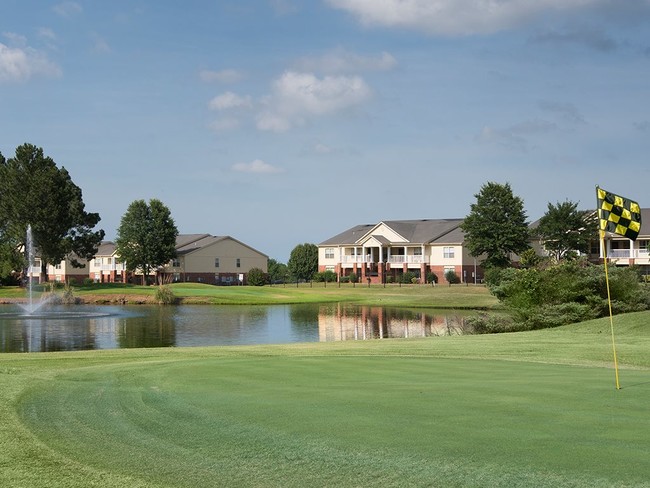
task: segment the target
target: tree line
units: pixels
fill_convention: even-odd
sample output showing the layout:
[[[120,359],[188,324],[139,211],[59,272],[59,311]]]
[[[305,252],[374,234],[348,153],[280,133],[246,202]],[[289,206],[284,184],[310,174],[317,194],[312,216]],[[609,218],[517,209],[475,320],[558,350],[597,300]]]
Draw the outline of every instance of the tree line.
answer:
[[[74,183],[70,174],[63,166],[59,167],[51,157],[45,155],[43,149],[32,144],[26,143],[16,148],[14,156],[6,159],[0,152],[0,278],[5,282],[25,280],[24,270],[34,263],[28,263],[25,254],[28,226],[31,230],[41,265],[40,274],[43,281],[47,281],[47,266],[58,264],[67,257],[73,267],[83,267],[82,261],[93,259],[105,235],[104,229],[95,229],[101,220],[99,214],[86,211],[81,189]],[[175,256],[175,246],[177,230],[168,208],[157,199],[153,199],[148,203],[143,200],[137,200],[130,204],[121,221],[117,232],[116,253],[126,265],[127,271],[144,270],[143,278],[148,275],[148,271],[166,263]]]

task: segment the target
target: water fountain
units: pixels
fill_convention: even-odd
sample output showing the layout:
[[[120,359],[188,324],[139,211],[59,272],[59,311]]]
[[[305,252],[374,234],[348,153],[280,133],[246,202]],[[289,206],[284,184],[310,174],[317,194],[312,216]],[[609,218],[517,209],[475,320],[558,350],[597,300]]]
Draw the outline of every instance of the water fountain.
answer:
[[[25,254],[27,261],[26,273],[27,303],[22,304],[18,304],[22,311],[21,313],[0,313],[0,319],[15,318],[32,318],[36,319],[53,318],[66,318],[89,317],[104,316],[108,314],[104,313],[98,313],[79,310],[75,310],[45,309],[45,306],[54,302],[57,297],[53,292],[37,297],[35,295],[33,275],[33,270],[35,263],[35,247],[31,225],[28,225],[26,233],[25,248]]]

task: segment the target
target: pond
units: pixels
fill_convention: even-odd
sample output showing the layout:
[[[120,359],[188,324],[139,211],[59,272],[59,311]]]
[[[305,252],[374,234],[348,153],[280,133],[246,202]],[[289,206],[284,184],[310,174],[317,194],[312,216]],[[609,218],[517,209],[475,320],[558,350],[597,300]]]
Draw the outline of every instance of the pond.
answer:
[[[48,307],[46,311],[29,315],[15,305],[0,305],[0,352],[32,352],[132,348],[263,344],[417,337],[461,334],[466,332],[465,316],[451,312],[444,314],[434,314],[429,311],[339,304],[302,305],[248,306],[218,306],[196,305],[170,306],[91,306],[81,305]]]

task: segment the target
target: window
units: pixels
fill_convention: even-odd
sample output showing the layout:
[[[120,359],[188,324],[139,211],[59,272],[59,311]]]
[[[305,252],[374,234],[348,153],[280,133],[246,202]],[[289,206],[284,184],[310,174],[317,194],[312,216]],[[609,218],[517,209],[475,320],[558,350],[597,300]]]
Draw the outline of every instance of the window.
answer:
[[[102,258],[97,258],[96,256],[95,261],[95,267],[101,267],[102,263]]]
[[[215,268],[219,268],[220,264],[219,263],[219,258],[217,258],[219,257],[215,258]]]
[[[110,257],[107,258],[107,263],[108,265],[112,264],[112,258]]]
[[[241,267],[241,260],[242,259],[238,258],[236,260],[236,267],[239,268]]]
[[[443,247],[443,257],[446,258],[454,258],[455,256],[455,248],[453,247]]]
[[[332,248],[326,248],[325,251],[325,259],[334,259],[334,249]]]
[[[62,267],[61,263],[59,263],[55,265],[55,269],[57,270],[61,270],[62,268]]]
[[[417,256],[421,256],[422,254],[422,248],[415,248],[414,251],[414,255]]]
[[[174,258],[173,260],[172,258],[172,267],[180,267],[180,262],[178,258]]]

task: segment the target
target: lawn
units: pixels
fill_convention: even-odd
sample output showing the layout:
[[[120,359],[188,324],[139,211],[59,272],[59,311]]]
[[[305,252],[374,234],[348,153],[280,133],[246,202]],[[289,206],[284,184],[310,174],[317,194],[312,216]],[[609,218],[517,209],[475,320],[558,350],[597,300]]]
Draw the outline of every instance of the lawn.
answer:
[[[458,285],[451,286],[409,285],[379,285],[343,284],[339,287],[336,283],[310,283],[279,285],[258,287],[252,286],[216,286],[194,283],[177,283],[170,286],[176,296],[185,304],[233,304],[256,305],[312,303],[351,302],[363,304],[405,307],[415,307],[461,309],[489,309],[498,308],[498,302],[485,287]],[[105,303],[112,302],[121,303],[154,302],[154,297],[157,287],[122,284],[96,284],[94,285],[73,287],[74,296],[90,303]],[[12,300],[25,297],[25,291],[14,287],[0,287],[0,299],[7,298]]]
[[[650,486],[650,354],[650,311],[615,317],[622,389],[616,391],[607,318],[550,330],[497,335],[236,347],[151,349],[61,353],[0,355],[0,414],[3,419],[0,438],[0,486],[58,487],[337,486],[462,486],[611,487]]]

